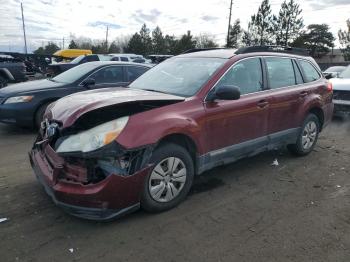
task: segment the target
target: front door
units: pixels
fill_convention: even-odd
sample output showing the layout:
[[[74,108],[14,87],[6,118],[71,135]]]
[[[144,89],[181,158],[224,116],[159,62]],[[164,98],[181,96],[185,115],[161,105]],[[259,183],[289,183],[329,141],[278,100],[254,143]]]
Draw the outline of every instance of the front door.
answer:
[[[249,58],[238,62],[229,69],[214,88],[217,88],[222,85],[232,85],[240,88],[241,96],[239,100],[217,100],[210,102],[205,102],[206,118],[206,128],[208,147],[204,162],[213,166],[223,163],[229,162],[241,157],[256,153],[264,149],[267,145],[268,110],[270,101],[264,90],[264,85],[262,69],[262,60],[259,58]]]
[[[110,66],[104,67],[98,70],[88,77],[95,80],[95,84],[92,88],[94,89],[97,88],[114,87],[127,86],[128,82],[125,75],[125,70],[123,66],[119,66],[118,65],[114,66]]]

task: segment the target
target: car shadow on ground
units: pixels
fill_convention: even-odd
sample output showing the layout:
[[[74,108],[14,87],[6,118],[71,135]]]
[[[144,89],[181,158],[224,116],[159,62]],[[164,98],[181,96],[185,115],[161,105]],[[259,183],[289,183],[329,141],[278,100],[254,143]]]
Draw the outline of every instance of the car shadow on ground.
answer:
[[[7,136],[26,135],[35,135],[37,132],[37,130],[29,128],[17,126],[15,125],[9,125],[0,123],[0,134],[3,134]]]

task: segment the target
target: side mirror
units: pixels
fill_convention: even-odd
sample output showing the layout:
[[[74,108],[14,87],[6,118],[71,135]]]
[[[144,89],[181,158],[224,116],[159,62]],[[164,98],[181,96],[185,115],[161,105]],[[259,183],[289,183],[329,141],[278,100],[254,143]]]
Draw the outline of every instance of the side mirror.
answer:
[[[87,78],[89,79],[84,80],[82,84],[83,84],[84,87],[89,88],[91,86],[95,85],[95,79],[91,78]]]
[[[334,77],[333,76],[332,73],[328,73],[324,74],[324,75],[326,79],[330,79]]]
[[[208,95],[207,100],[210,101],[214,101],[215,99],[226,100],[238,100],[240,97],[240,91],[239,87],[235,86],[228,85],[224,85],[216,88]]]

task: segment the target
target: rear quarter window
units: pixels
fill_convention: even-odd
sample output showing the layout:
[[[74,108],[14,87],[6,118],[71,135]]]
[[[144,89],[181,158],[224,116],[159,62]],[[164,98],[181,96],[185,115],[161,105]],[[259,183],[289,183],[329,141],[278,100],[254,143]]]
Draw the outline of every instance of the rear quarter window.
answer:
[[[314,66],[309,62],[304,60],[299,60],[299,63],[301,67],[304,74],[304,78],[305,82],[310,82],[318,80],[321,76]]]

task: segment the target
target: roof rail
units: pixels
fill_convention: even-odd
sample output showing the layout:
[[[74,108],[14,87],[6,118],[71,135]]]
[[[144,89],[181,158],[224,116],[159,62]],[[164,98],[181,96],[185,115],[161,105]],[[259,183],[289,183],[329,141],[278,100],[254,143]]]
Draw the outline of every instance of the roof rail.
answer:
[[[228,49],[226,48],[215,47],[211,48],[194,48],[187,50],[180,54],[195,53],[193,52],[208,51],[213,50]]]
[[[267,46],[251,46],[239,48],[235,53],[236,54],[242,54],[256,52],[271,52],[286,53],[300,55],[305,56],[309,56],[309,50],[301,48],[290,47],[288,46],[269,45]]]

